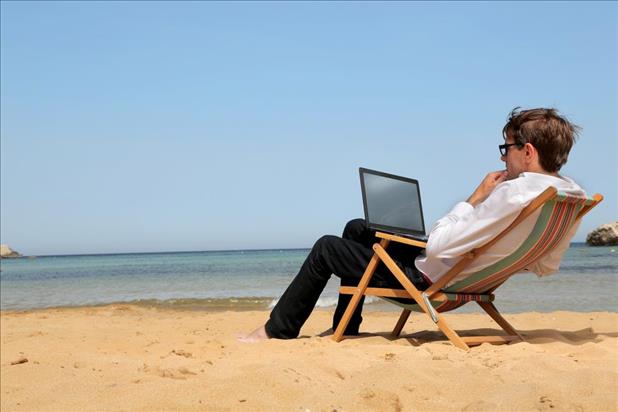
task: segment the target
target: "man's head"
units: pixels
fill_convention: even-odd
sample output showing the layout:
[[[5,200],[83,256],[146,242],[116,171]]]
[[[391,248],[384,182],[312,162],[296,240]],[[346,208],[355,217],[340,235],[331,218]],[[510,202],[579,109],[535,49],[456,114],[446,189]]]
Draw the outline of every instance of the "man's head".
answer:
[[[506,154],[500,158],[507,163],[507,179],[516,178],[520,173],[528,171],[552,174],[556,174],[567,161],[569,153],[577,137],[580,128],[567,120],[564,116],[560,116],[554,108],[541,108],[526,110],[515,108],[510,114],[507,122],[503,129],[503,136],[507,145]]]

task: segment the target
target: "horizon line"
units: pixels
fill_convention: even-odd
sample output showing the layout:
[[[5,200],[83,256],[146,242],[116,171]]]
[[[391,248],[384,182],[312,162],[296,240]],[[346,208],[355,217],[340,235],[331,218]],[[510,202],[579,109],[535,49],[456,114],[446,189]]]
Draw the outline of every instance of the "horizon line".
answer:
[[[186,254],[212,252],[253,252],[276,251],[310,250],[312,247],[303,247],[299,248],[267,248],[245,249],[223,249],[201,250],[169,251],[157,251],[135,252],[120,252],[98,253],[80,253],[58,254],[23,255],[16,257],[3,257],[2,260],[7,259],[32,258],[43,257],[67,257],[90,256],[103,256],[126,255],[149,254]],[[570,242],[570,245],[588,245],[585,241],[583,242]]]

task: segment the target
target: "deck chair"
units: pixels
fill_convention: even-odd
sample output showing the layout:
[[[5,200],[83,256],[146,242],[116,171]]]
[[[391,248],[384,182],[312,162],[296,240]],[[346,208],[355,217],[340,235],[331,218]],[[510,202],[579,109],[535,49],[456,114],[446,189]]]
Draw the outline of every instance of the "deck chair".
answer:
[[[531,202],[506,229],[486,244],[465,254],[451,270],[425,291],[419,291],[396,264],[386,251],[387,247],[391,241],[425,248],[427,243],[377,231],[376,236],[382,240],[373,245],[374,253],[357,287],[340,287],[340,293],[353,295],[332,339],[338,342],[344,338],[344,332],[362,296],[377,296],[403,307],[403,311],[392,333],[393,337],[398,337],[411,312],[424,312],[456,347],[467,350],[472,346],[484,343],[499,344],[522,340],[522,336],[503,318],[493,303],[495,297],[493,292],[511,276],[530,266],[554,248],[567,234],[570,228],[603,199],[598,193],[592,197],[576,197],[559,192],[551,186]],[[507,334],[506,336],[488,336],[460,337],[447,323],[441,313],[452,310],[472,301],[476,302]],[[493,264],[450,285],[447,285],[476,258],[496,243],[516,226],[527,218],[536,219],[533,229],[521,246],[510,255]],[[403,287],[403,289],[379,288],[367,287],[380,261],[382,261]],[[540,212],[533,215],[539,208]],[[412,303],[402,303],[403,300]]]

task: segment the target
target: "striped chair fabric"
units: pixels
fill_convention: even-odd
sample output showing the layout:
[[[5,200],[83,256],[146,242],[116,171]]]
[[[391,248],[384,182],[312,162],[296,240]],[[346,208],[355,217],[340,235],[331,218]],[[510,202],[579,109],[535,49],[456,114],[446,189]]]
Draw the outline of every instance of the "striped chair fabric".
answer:
[[[587,197],[577,197],[558,192],[554,198],[544,204],[531,233],[519,248],[510,255],[487,267],[444,289],[444,296],[448,299],[438,301],[434,300],[430,302],[436,311],[445,312],[455,309],[471,301],[484,302],[490,302],[494,300],[493,291],[506,281],[509,277],[530,266],[563,240],[576,220],[578,215],[582,208],[596,203],[595,199]],[[382,297],[383,299],[409,310],[422,312],[421,308],[416,303],[406,303],[394,299]]]

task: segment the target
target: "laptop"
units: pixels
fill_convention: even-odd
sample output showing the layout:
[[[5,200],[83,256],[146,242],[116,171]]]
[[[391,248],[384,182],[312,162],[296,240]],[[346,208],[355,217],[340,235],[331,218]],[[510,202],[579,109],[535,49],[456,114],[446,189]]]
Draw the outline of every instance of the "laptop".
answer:
[[[368,169],[364,168],[359,168],[365,219],[367,226],[371,229],[394,234],[422,241],[427,241],[421,201],[419,184],[417,180]]]

